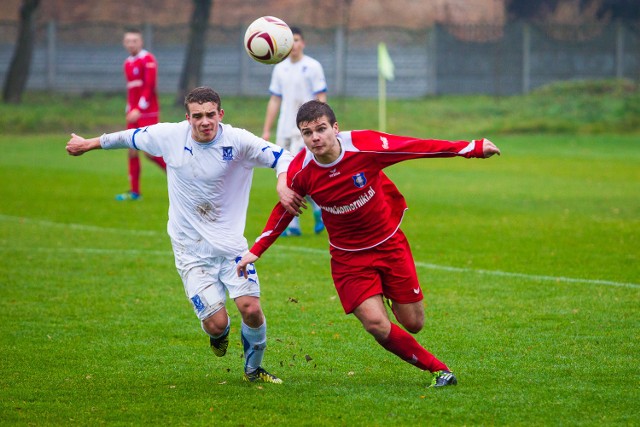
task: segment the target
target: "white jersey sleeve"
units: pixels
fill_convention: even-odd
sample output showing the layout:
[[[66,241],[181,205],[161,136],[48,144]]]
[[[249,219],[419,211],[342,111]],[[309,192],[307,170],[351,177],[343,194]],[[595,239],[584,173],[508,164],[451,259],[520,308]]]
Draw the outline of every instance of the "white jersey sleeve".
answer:
[[[310,58],[308,69],[308,77],[313,95],[315,96],[319,93],[326,92],[327,90],[327,85],[325,76],[323,68],[317,60]]]
[[[185,127],[188,127],[188,123],[184,121],[180,123],[162,123],[144,127],[107,134],[103,134],[100,138],[100,143],[103,149],[107,149],[130,148],[146,152],[154,156],[167,156],[176,139],[184,139]]]
[[[281,173],[286,172],[290,163],[293,158],[292,154],[280,147],[274,144],[264,140],[243,129],[234,129],[236,136],[242,143],[241,159],[245,167],[249,168],[260,167],[268,167],[276,170],[276,176]]]

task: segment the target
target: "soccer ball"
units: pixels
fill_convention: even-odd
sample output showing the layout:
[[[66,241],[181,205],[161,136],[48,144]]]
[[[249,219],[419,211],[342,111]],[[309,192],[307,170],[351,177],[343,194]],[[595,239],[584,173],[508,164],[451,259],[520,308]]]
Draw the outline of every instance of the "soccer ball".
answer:
[[[244,45],[245,49],[251,58],[259,62],[267,64],[275,64],[280,62],[288,56],[293,46],[293,35],[288,25],[280,19],[272,16],[264,16],[257,19],[250,24],[246,31],[244,39]]]

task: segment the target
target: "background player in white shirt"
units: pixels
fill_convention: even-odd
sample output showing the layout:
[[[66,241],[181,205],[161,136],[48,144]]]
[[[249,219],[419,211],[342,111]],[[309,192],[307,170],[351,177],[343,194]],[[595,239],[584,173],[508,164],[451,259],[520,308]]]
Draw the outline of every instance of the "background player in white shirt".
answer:
[[[327,101],[327,85],[322,65],[317,60],[304,54],[305,42],[300,27],[291,27],[294,38],[294,43],[291,52],[287,58],[273,68],[269,90],[271,94],[267,107],[262,137],[266,140],[270,140],[272,126],[277,115],[278,119],[276,138],[276,144],[288,150],[294,155],[304,149],[304,144],[296,123],[296,115],[300,106],[306,102],[315,99],[325,102]],[[314,231],[319,234],[324,228],[320,210],[313,200],[309,200],[313,208],[315,224]],[[294,217],[283,235],[288,236],[297,236],[301,234],[301,230],[298,217]]]
[[[286,187],[286,171],[292,158],[289,152],[246,131],[221,123],[224,116],[219,95],[212,88],[203,87],[192,90],[185,98],[186,121],[178,123],[164,123],[107,134],[88,140],[73,134],[66,147],[69,154],[77,156],[94,149],[131,148],[164,158],[167,165],[169,208],[167,230],[172,242],[176,266],[184,285],[185,291],[204,330],[209,336],[212,350],[218,356],[223,356],[227,351],[230,320],[225,307],[227,292],[234,301],[242,317],[241,334],[245,355],[245,380],[278,383],[282,381],[262,368],[262,361],[266,343],[266,320],[260,305],[260,287],[256,270],[250,265],[248,277],[238,278],[235,267],[236,263],[247,250],[247,242],[243,234],[254,167],[269,167],[277,170],[279,198],[293,211],[299,206],[299,200],[293,204],[293,191]]]
[[[415,265],[408,242],[400,227],[407,205],[404,198],[393,183],[383,172],[384,168],[402,161],[421,158],[462,156],[485,158],[501,152],[490,140],[452,141],[406,137],[368,130],[340,132],[334,113],[327,104],[317,101],[309,101],[299,109],[297,121],[307,149],[296,156],[287,172],[288,185],[300,196],[311,195],[322,208],[330,244],[332,278],[346,314],[353,313],[382,347],[422,370],[432,372],[430,386],[442,387],[457,384],[457,379],[447,366],[416,341],[410,334],[419,332],[424,326],[423,294],[417,276]],[[261,236],[237,265],[239,275],[244,276],[248,269],[270,246],[285,228],[292,215],[276,205]],[[391,322],[384,305],[383,297],[392,302],[392,311],[396,319],[406,330]]]

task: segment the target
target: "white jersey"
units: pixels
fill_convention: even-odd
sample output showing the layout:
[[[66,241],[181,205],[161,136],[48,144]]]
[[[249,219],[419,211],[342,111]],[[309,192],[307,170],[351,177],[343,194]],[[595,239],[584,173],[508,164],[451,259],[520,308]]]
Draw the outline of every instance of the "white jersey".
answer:
[[[316,60],[306,55],[294,64],[289,57],[276,65],[273,70],[269,90],[272,94],[280,97],[282,101],[279,115],[276,138],[280,140],[299,135],[296,123],[296,117],[299,107],[306,102],[316,98],[317,93],[327,92],[327,85],[322,65]]]
[[[128,147],[144,151],[155,156],[162,156],[167,165],[169,207],[167,232],[172,239],[191,249],[202,256],[222,256],[233,259],[247,250],[247,242],[244,236],[244,230],[254,167],[274,168],[277,175],[286,171],[293,157],[289,152],[246,131],[221,123],[216,136],[210,143],[199,143],[192,139],[191,127],[187,120],[179,123],[162,123],[146,127],[103,135],[99,141],[104,149]],[[204,241],[209,244],[197,244]]]

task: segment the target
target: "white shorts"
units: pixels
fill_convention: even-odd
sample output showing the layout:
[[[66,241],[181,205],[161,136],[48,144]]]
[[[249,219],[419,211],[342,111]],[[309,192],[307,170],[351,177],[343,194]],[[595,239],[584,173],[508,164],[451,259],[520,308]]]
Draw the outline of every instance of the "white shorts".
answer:
[[[226,293],[232,299],[242,296],[260,297],[260,288],[258,276],[254,264],[247,266],[248,278],[237,277],[236,266],[242,254],[238,254],[235,260],[225,257],[208,257],[199,255],[182,244],[172,240],[176,267],[182,279],[186,295],[191,303],[198,318],[203,321],[224,307],[226,303]]]

